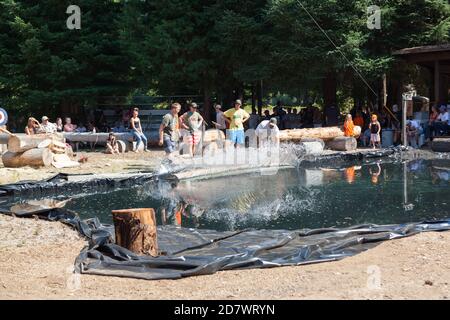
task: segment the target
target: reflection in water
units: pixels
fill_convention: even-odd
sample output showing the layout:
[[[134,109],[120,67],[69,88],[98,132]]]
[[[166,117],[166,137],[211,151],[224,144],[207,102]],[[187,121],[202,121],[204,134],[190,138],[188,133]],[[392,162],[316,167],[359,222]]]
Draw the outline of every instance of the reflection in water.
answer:
[[[279,171],[276,175],[263,176],[259,174],[251,174],[206,180],[181,182],[173,188],[170,183],[149,184],[124,191],[85,196],[68,204],[68,208],[81,213],[85,217],[100,216],[104,222],[111,222],[110,211],[116,209],[143,207],[151,207],[157,209],[159,223],[190,227],[220,230],[232,230],[249,228],[268,229],[291,229],[333,227],[345,227],[365,223],[388,224],[414,222],[431,219],[441,219],[450,217],[450,205],[448,197],[449,183],[450,161],[419,161],[405,163],[384,163],[338,169],[329,168],[309,169],[302,168]]]

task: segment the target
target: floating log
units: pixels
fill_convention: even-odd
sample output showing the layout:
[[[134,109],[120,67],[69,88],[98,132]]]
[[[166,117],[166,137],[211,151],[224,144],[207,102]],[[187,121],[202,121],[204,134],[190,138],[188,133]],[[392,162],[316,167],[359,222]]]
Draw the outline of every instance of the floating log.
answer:
[[[11,136],[8,141],[8,151],[15,153],[22,153],[31,149],[38,148],[46,148],[54,141],[59,142],[63,142],[63,139],[61,135],[42,134],[42,135],[18,136]]]
[[[10,168],[18,168],[28,166],[36,167],[49,166],[52,164],[53,158],[53,154],[48,148],[44,148],[40,149],[36,148],[37,149],[32,149],[22,153],[7,152],[2,156],[2,160],[5,167]]]
[[[155,257],[159,255],[157,240],[157,233],[155,213],[154,209],[129,209],[125,210],[118,210],[112,211],[112,213],[115,229],[115,234],[116,244],[129,250],[139,255],[150,255]]]
[[[327,147],[335,151],[353,151],[357,149],[357,141],[355,138],[351,137],[338,137],[334,139],[327,142]]]
[[[450,152],[450,138],[435,138],[433,141],[432,146],[432,150],[435,152]]]

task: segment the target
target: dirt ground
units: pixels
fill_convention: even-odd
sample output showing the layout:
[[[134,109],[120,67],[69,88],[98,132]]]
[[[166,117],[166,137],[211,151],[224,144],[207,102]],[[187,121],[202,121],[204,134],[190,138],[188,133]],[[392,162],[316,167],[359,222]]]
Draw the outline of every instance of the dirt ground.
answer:
[[[93,173],[104,174],[129,173],[143,171],[150,171],[156,168],[164,155],[164,150],[156,149],[148,153],[128,153],[120,155],[109,155],[98,152],[80,152],[78,156],[82,155],[88,158],[87,162],[76,168],[57,169],[53,167],[35,169],[30,167],[20,168],[5,168],[0,160],[0,184],[15,183],[19,181],[30,180],[44,180],[58,173],[79,174],[88,174]]]
[[[173,281],[149,281],[73,274],[73,266],[75,259],[86,243],[76,232],[61,224],[30,219],[17,219],[0,214],[0,299],[230,299],[377,299],[450,299],[450,252],[448,248],[450,233],[426,233],[414,237],[384,243],[372,250],[338,262],[305,266],[258,270],[247,270],[220,272],[214,275],[189,278]],[[0,184],[13,183],[23,180],[41,180],[60,172],[79,174],[94,173],[126,173],[152,170],[158,166],[163,155],[162,150],[154,150],[146,154],[129,153],[121,156],[114,156],[97,153],[86,153],[90,161],[79,168],[58,170],[53,168],[35,169],[31,168],[11,169],[0,167]],[[414,153],[408,154],[410,158],[435,158],[435,154]]]
[[[84,240],[79,238],[76,232],[61,224],[30,219],[19,219],[0,215],[0,299],[226,299],[262,300],[273,299],[450,299],[450,252],[448,248],[450,233],[428,233],[409,238],[387,242],[365,253],[337,262],[304,266],[259,270],[227,271],[208,276],[188,278],[180,280],[150,281],[120,278],[83,275],[74,275],[72,271],[75,258],[86,244]]]

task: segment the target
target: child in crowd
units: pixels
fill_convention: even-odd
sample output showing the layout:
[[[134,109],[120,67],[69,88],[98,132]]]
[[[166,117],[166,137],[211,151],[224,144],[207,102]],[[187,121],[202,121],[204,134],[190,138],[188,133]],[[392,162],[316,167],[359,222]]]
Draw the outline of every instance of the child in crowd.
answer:
[[[373,148],[374,149],[378,148],[376,147],[381,147],[381,125],[378,119],[377,115],[372,115],[371,122],[369,126],[370,132],[371,132],[371,136],[370,141]]]
[[[355,128],[353,121],[351,113],[346,116],[346,119],[344,125],[344,135],[347,137],[353,137],[354,135],[354,126]]]
[[[120,154],[119,147],[117,141],[117,139],[114,133],[110,133],[107,142],[107,148],[106,153],[109,154]]]

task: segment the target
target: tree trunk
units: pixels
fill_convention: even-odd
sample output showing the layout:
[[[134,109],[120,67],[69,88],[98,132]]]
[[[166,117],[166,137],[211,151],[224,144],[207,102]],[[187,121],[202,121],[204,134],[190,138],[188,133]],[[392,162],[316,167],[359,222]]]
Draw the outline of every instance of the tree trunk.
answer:
[[[262,116],[263,102],[263,82],[261,79],[257,84],[257,98],[258,112],[259,116]]]
[[[323,87],[324,105],[326,109],[332,105],[336,105],[337,101],[337,94],[336,96],[337,88],[337,82],[336,77],[334,72],[329,72],[323,82]]]
[[[64,138],[61,135],[43,134],[42,135],[20,136],[11,136],[8,140],[8,151],[15,153],[22,153],[28,150],[36,148],[44,148],[48,147],[51,141],[63,142]]]
[[[211,94],[209,89],[205,87],[204,92],[204,97],[203,112],[205,119],[208,123],[212,120],[211,109]]]
[[[351,137],[338,137],[328,142],[327,145],[329,148],[335,151],[353,151],[357,149],[357,141],[355,138]]]
[[[288,130],[280,131],[280,142],[297,142],[301,141],[305,139],[320,139],[325,141],[332,140],[338,137],[344,136],[344,132],[338,127],[329,127],[325,128],[303,129]]]
[[[47,148],[40,149],[32,149],[22,153],[7,152],[2,156],[2,160],[5,167],[10,168],[18,168],[27,166],[38,167],[46,166],[46,167],[51,165],[53,160],[53,155],[51,151]]]
[[[256,96],[256,85],[257,84],[253,83],[251,88],[252,96],[252,113],[256,114],[258,112],[257,108],[256,99],[257,101]]]
[[[126,210],[118,210],[112,211],[113,218],[115,229],[116,244],[125,248],[139,255],[150,255],[155,257],[159,255],[157,240],[157,233],[155,213],[154,209],[128,209]]]

